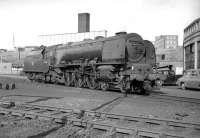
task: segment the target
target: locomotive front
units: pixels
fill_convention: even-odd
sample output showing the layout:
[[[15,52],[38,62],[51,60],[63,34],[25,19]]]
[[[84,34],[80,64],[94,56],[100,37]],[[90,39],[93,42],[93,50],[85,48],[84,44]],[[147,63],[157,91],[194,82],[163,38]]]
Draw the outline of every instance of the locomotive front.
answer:
[[[156,59],[154,46],[153,45],[150,41],[144,40],[137,34],[128,34],[126,40],[126,59],[127,63],[126,68],[122,73],[121,87],[121,91],[125,91],[129,90],[133,92],[143,93],[150,89],[154,86],[156,85],[156,77],[154,73],[153,72],[153,67],[156,63]]]

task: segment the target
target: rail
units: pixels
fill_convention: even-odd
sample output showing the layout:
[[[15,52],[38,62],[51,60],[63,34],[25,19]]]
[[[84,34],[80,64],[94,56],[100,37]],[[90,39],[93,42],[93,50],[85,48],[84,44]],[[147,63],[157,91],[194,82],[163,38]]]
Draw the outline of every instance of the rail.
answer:
[[[194,135],[195,133],[200,134],[200,123],[171,120],[159,118],[149,118],[137,116],[127,116],[114,114],[110,114],[106,112],[91,111],[83,110],[79,110],[60,108],[48,106],[44,106],[32,104],[20,104],[16,105],[15,103],[8,101],[0,101],[0,114],[7,115],[19,116],[20,117],[32,119],[32,118],[37,119],[43,119],[53,121],[67,125],[71,125],[83,128],[86,130],[92,130],[96,129],[105,131],[107,135],[121,134],[125,134],[129,136],[138,137],[164,138],[166,137],[181,138],[188,138],[192,134]]]

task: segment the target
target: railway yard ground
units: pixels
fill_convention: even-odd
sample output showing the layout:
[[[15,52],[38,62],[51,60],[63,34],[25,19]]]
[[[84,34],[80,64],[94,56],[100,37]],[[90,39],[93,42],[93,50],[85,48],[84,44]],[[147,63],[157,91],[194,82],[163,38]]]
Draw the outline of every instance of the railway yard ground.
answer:
[[[156,138],[200,138],[200,90],[182,90],[175,86],[165,86],[159,90],[153,91],[148,95],[134,95],[130,94],[126,96],[117,91],[105,91],[68,87],[60,85],[47,84],[28,81],[25,77],[8,75],[0,75],[0,81],[2,84],[2,89],[0,89],[0,137],[4,138],[7,137],[27,137],[31,138],[44,137],[48,138],[61,137],[111,137]],[[11,84],[15,84],[15,88],[11,89]],[[6,84],[9,84],[9,90],[6,89]]]

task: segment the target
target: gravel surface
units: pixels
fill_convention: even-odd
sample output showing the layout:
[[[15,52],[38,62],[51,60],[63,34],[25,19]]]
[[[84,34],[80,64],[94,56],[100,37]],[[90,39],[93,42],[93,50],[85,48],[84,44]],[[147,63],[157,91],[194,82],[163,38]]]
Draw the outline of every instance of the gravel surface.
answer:
[[[34,105],[35,104],[58,107],[88,110],[94,109],[102,104],[112,100],[123,95],[117,92],[102,92],[102,91],[68,87],[57,85],[37,83],[32,83],[28,80],[13,78],[14,79],[6,78],[0,78],[0,82],[14,82],[16,85],[16,89],[10,90],[0,89],[0,95],[1,99],[5,100],[9,100],[22,103],[34,101]],[[107,112],[117,114],[130,115],[154,118],[160,118],[178,120],[183,121],[196,122],[200,123],[200,108],[199,104],[190,103],[178,101],[170,101],[159,99],[152,99],[147,96],[134,95],[130,95],[124,99],[117,105],[112,108]],[[0,120],[2,124],[0,128],[0,137],[26,137],[31,136],[35,137],[39,136],[54,137],[66,137],[66,134],[72,135],[70,136],[82,137],[82,134],[85,135],[87,130],[75,127],[71,127],[67,126],[62,127],[59,125],[53,125],[49,122],[45,122],[37,120],[21,120],[16,123],[8,123],[12,118],[7,119],[0,116]],[[183,91],[179,89],[170,89],[162,88],[162,94],[166,94],[184,97],[199,98],[200,94],[198,91]],[[50,99],[40,100],[33,96],[59,98],[57,99]],[[102,135],[102,132],[91,131],[95,136]],[[23,96],[16,96],[18,95],[25,95]],[[93,136],[92,134],[89,135]]]
[[[0,100],[5,101],[11,101],[12,103],[12,101],[18,104],[22,104],[22,103],[34,101],[39,99],[42,97],[37,97],[27,96],[23,96],[9,95],[10,96],[6,96],[0,97]]]
[[[91,110],[117,97],[113,96],[109,96],[111,97],[104,96],[100,96],[95,94],[93,94],[86,96],[84,94],[80,94],[78,95],[70,96],[60,99],[52,99],[47,101],[43,101],[35,103],[35,104],[40,105],[50,106],[57,107],[65,108],[70,109],[88,110]]]
[[[200,124],[200,108],[199,104],[187,103],[188,102],[173,101],[154,99],[150,99],[147,97],[140,96],[134,95],[136,96],[130,96],[125,99],[118,105],[113,108],[110,112],[111,113],[127,115],[140,116],[154,118],[161,118],[177,120],[190,121],[195,122],[199,122]]]
[[[175,96],[184,97],[193,98],[200,99],[200,89],[191,89],[183,90],[181,89],[177,86],[169,87],[171,86],[166,86],[162,88],[161,87],[161,91],[160,89],[161,93],[165,94],[163,95]]]
[[[10,121],[8,120],[3,122],[4,125],[1,125],[0,130],[0,137],[4,138],[9,137],[9,138],[12,137],[21,138],[34,137],[36,138],[38,135],[38,137],[42,135],[47,135],[47,132],[53,129],[54,128],[60,126],[57,124],[53,124],[52,122],[37,120],[33,120],[21,119],[23,120]]]
[[[89,129],[74,127],[73,127],[69,125],[70,126],[65,126],[61,128],[47,136],[44,138],[129,138],[132,136],[128,136],[124,134],[113,134],[113,136],[110,132],[100,131],[102,130]]]

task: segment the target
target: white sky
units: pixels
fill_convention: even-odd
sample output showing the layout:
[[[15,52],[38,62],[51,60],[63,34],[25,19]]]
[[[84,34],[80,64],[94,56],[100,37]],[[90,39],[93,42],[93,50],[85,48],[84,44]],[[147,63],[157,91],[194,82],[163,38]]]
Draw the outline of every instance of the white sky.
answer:
[[[123,31],[139,33],[146,40],[154,41],[155,36],[169,34],[179,36],[179,45],[182,45],[183,37],[183,30],[187,25],[200,16],[200,0],[0,0],[0,48],[13,49],[13,34],[14,32],[16,46],[24,46],[37,44],[37,36],[42,34],[65,33],[78,32],[78,13],[86,12],[90,13],[90,31],[96,31],[106,29],[109,36],[114,35],[115,32]]]

